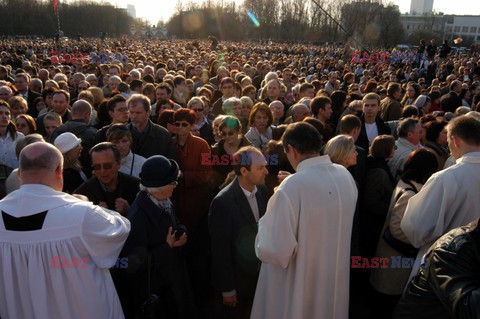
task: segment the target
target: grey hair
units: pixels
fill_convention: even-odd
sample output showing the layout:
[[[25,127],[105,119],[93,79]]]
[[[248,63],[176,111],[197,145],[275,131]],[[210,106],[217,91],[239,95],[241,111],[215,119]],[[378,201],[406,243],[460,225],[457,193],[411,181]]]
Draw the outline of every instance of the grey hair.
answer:
[[[140,183],[139,186],[140,191],[144,191],[150,194],[152,194],[161,190],[163,188],[161,187],[147,187],[145,186]]]

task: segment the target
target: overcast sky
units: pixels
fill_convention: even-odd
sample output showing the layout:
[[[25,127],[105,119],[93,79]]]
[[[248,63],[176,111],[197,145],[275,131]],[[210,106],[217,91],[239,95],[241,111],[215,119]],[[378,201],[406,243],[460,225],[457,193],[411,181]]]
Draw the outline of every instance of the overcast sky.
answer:
[[[137,17],[145,18],[155,25],[162,18],[166,23],[174,11],[177,0],[110,0],[109,2],[115,3],[120,7],[125,7],[129,3],[134,4],[136,8]],[[473,14],[480,15],[480,1],[476,0],[434,0],[434,10],[448,14],[455,14],[464,15]],[[392,0],[390,1],[399,6],[401,12],[404,13],[408,12],[410,8],[410,0]],[[192,0],[190,1],[201,3],[204,1],[202,0]],[[239,4],[243,2],[243,0],[234,0]]]

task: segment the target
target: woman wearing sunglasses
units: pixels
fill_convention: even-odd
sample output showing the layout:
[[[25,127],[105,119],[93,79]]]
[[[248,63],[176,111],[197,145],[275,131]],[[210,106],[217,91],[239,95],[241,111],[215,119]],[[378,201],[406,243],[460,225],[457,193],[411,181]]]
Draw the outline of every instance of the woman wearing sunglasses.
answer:
[[[214,145],[214,137],[212,128],[212,124],[204,114],[204,103],[202,99],[198,97],[194,97],[188,102],[187,107],[195,112],[195,120],[193,134],[199,136],[206,141],[210,145]]]
[[[211,161],[213,168],[213,174],[210,185],[212,191],[212,195],[215,196],[222,187],[229,172],[233,171],[231,156],[239,149],[244,146],[250,146],[252,145],[241,133],[242,128],[239,119],[233,116],[225,116],[219,125],[219,132],[222,139],[212,147],[212,154]]]
[[[195,122],[195,114],[191,109],[182,108],[174,112],[174,124],[176,127],[176,135],[173,139],[181,173],[178,182],[178,188],[172,199],[175,206],[178,217],[187,227],[190,233],[194,233],[199,221],[208,214],[209,202],[208,182],[211,176],[212,168],[208,165],[203,165],[202,158],[210,155],[210,148],[207,142],[201,138],[192,134],[191,132]]]

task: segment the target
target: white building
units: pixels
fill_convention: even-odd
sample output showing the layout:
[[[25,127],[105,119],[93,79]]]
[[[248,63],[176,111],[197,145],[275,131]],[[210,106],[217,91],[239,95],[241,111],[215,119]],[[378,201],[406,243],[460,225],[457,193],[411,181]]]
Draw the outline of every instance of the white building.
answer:
[[[433,9],[433,0],[411,0],[410,13],[412,15],[416,15],[431,14]]]
[[[454,15],[456,16],[449,16],[446,21],[445,30],[445,39],[455,39],[459,37],[464,40],[468,40],[476,43],[480,43],[480,15],[475,16],[471,15],[460,16]]]
[[[129,15],[130,16],[135,19],[136,17],[136,10],[135,6],[131,4],[127,4],[127,11]]]

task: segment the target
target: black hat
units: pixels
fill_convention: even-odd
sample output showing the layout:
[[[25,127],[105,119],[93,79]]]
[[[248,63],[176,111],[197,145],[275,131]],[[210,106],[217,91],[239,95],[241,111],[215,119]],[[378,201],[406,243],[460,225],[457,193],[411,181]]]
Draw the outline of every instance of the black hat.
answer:
[[[146,160],[142,166],[139,176],[141,180],[141,184],[146,187],[159,187],[167,185],[177,180],[179,172],[179,166],[174,160],[170,160],[165,157],[160,155],[156,155],[151,157]]]

